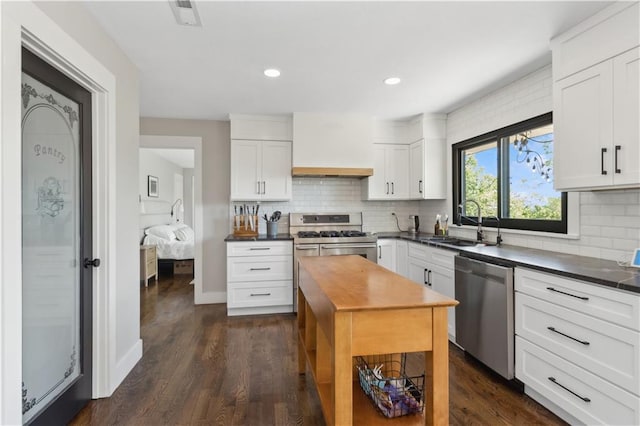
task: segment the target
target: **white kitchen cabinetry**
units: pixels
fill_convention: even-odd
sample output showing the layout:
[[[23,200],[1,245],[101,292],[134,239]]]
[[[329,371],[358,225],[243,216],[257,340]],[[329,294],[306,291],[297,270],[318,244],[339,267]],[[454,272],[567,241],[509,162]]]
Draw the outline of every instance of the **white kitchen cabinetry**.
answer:
[[[428,246],[418,243],[410,243],[408,245],[408,278],[417,283],[427,285],[435,291],[452,298],[455,298],[455,285],[454,258],[457,253],[452,251]],[[455,343],[455,307],[448,308],[448,329],[449,339]]]
[[[254,242],[227,242],[227,312],[229,316],[238,315],[292,312],[293,308],[293,272],[292,241],[256,241]]]
[[[396,270],[395,272],[404,277],[409,279],[408,270],[408,242],[403,240],[396,240]]]
[[[363,185],[366,199],[371,200],[400,199],[409,199],[409,146],[398,144],[373,144],[374,162],[374,175],[363,181]]]
[[[525,391],[553,411],[558,406],[579,421],[588,424],[640,424],[640,299],[637,295],[554,275],[522,268],[515,268],[515,283],[516,377],[525,384]],[[572,424],[576,420],[564,418]]]
[[[377,261],[378,265],[385,267],[391,271],[396,272],[396,240],[392,239],[378,239],[377,242],[378,248]]]
[[[554,113],[554,185],[557,190],[584,190],[640,187],[640,157],[639,60],[640,42],[638,16],[639,4],[621,3],[608,8],[552,41],[554,85],[553,91]]]
[[[291,166],[291,142],[283,141],[231,140],[231,200],[253,201],[257,200],[268,201],[285,201],[291,199],[292,189]]]
[[[446,198],[446,174],[445,145],[446,143],[444,139],[423,139],[413,142],[410,146],[410,193],[409,195],[410,199],[442,199]]]

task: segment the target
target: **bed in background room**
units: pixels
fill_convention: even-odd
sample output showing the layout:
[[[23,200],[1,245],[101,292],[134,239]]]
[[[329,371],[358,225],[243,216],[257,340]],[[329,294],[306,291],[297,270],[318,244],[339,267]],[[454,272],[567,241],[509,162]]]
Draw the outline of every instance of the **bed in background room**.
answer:
[[[161,274],[170,273],[193,273],[194,245],[194,230],[187,225],[181,223],[179,224],[157,225],[146,228],[144,231],[143,245],[155,245],[158,259],[158,267]]]

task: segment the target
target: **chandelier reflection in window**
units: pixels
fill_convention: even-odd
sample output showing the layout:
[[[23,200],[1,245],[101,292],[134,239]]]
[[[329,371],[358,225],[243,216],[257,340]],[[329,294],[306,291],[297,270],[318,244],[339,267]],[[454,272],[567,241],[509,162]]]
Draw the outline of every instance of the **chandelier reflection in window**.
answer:
[[[531,143],[541,144],[541,147],[544,151],[544,144],[553,144],[553,133],[544,134],[532,138],[529,131],[512,136],[514,146],[517,150],[517,155],[516,160],[518,164],[526,163],[526,166],[535,174],[540,174],[541,178],[550,183],[552,171],[551,161],[545,159],[543,155],[531,148]]]

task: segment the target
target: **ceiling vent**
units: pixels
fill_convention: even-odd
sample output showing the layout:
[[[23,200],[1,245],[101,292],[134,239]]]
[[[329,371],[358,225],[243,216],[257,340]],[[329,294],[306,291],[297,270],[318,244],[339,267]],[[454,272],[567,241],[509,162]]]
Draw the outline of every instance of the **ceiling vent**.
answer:
[[[177,23],[180,25],[191,26],[201,26],[201,22],[195,3],[189,0],[170,0],[169,3]]]

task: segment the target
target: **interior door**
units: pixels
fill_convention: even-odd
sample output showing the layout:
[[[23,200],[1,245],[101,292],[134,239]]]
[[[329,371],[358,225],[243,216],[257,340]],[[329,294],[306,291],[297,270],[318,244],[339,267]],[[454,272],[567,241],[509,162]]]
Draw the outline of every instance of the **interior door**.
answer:
[[[55,69],[23,48],[22,101],[22,267],[23,281],[22,378],[23,422],[27,424],[65,424],[91,399],[92,378],[92,266],[99,266],[99,260],[92,260],[91,123],[91,94]]]

